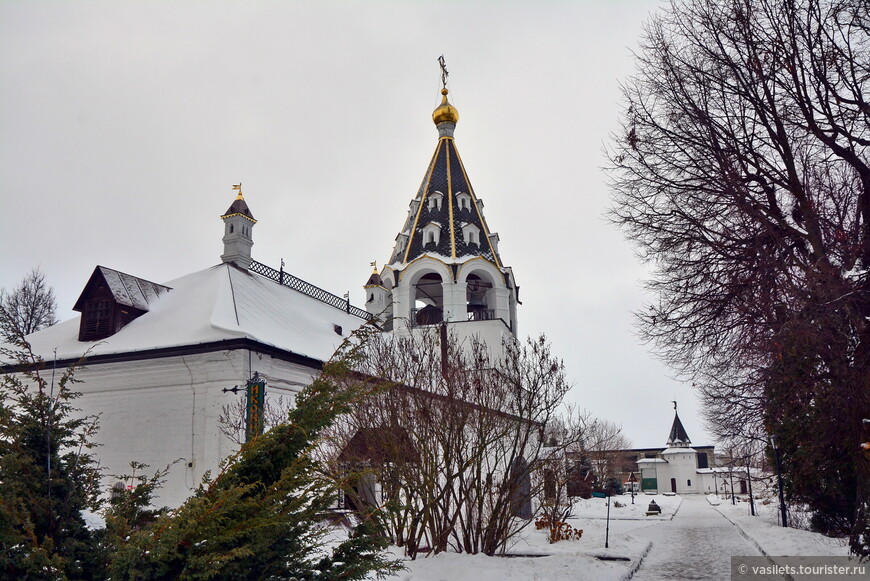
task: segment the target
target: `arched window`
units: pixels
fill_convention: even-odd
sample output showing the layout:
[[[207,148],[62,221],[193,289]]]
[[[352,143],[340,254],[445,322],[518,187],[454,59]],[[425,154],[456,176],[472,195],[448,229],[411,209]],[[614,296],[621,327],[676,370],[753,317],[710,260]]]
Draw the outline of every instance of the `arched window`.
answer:
[[[471,197],[468,193],[460,192],[456,194],[457,205],[459,210],[471,210]]]
[[[475,224],[464,222],[461,226],[464,242],[469,245],[480,245],[480,229]]]
[[[423,239],[424,241],[424,245],[431,244],[435,244],[436,246],[440,243],[441,223],[434,221],[427,223],[422,230],[424,235]]]
[[[442,206],[443,193],[437,191],[429,196],[428,201],[428,209],[431,211],[440,211]]]
[[[493,287],[492,282],[475,273],[471,273],[466,279],[466,300],[468,320],[490,320],[495,318],[495,314],[489,303],[490,300],[489,295]]]
[[[414,287],[414,306],[410,317],[412,325],[431,325],[441,323],[443,319],[443,295],[442,278],[438,273],[430,272],[421,276]]]
[[[231,233],[231,235],[234,231],[234,224],[230,223],[232,224],[229,224],[229,233]]]

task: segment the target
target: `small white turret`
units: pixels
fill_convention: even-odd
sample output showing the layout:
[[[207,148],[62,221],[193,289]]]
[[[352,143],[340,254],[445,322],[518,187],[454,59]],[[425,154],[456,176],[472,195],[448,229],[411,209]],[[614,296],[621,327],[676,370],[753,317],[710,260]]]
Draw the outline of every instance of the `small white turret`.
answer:
[[[233,263],[241,268],[247,270],[252,260],[251,249],[253,245],[252,230],[257,221],[254,218],[243,197],[241,184],[233,185],[233,190],[238,191],[237,197],[226,212],[221,218],[225,225],[225,232],[223,237],[224,249],[221,260],[226,263]]]

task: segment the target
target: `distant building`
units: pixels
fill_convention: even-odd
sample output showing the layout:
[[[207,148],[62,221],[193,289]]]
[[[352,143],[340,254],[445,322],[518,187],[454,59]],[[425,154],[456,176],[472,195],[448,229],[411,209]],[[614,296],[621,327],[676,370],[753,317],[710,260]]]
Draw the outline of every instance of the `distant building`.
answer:
[[[693,446],[676,412],[667,441],[667,446],[655,448],[638,448],[592,453],[586,459],[587,464],[575,453],[571,457],[576,472],[592,471],[597,479],[602,474],[614,477],[621,483],[627,483],[633,473],[637,480],[640,491],[651,493],[673,492],[678,494],[711,493],[716,491],[720,472],[728,470],[715,468],[715,449],[713,445]],[[589,480],[594,477],[590,473],[584,480]]]
[[[667,447],[663,449],[641,450],[635,451],[636,474],[642,492],[671,492],[679,494],[710,493],[715,491],[711,478],[707,481],[715,459],[714,446],[705,446],[691,447],[691,442],[681,421],[676,411],[667,442]]]

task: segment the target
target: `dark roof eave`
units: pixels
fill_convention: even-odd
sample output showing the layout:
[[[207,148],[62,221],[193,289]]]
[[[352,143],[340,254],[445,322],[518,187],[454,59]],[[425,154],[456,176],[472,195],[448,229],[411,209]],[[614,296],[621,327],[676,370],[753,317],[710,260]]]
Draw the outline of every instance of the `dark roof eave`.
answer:
[[[208,353],[229,350],[240,350],[244,349],[256,351],[269,355],[275,358],[318,370],[322,369],[323,364],[321,360],[292,352],[247,338],[235,338],[197,344],[148,349],[139,351],[93,355],[82,358],[70,358],[51,361],[44,361],[39,367],[44,369],[51,366],[64,368],[74,364],[83,366],[100,364],[129,362],[186,355]],[[13,373],[35,368],[35,365],[8,364],[0,366],[0,373]]]

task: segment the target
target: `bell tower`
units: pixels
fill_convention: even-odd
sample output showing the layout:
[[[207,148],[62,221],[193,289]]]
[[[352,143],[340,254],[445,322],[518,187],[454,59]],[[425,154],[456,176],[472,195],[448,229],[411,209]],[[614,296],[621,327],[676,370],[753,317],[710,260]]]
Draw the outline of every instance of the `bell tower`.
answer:
[[[454,140],[454,131],[459,119],[458,110],[448,101],[447,74],[442,62],[442,99],[431,116],[439,134],[436,148],[416,195],[410,202],[404,225],[396,237],[391,257],[380,271],[372,274],[365,286],[370,313],[379,317],[383,327],[398,335],[410,334],[436,325],[447,324],[460,340],[475,335],[487,343],[494,353],[500,352],[502,342],[517,335],[518,289],[511,268],[504,265],[498,250],[498,234],[491,231],[484,217],[482,201],[472,187]]]

